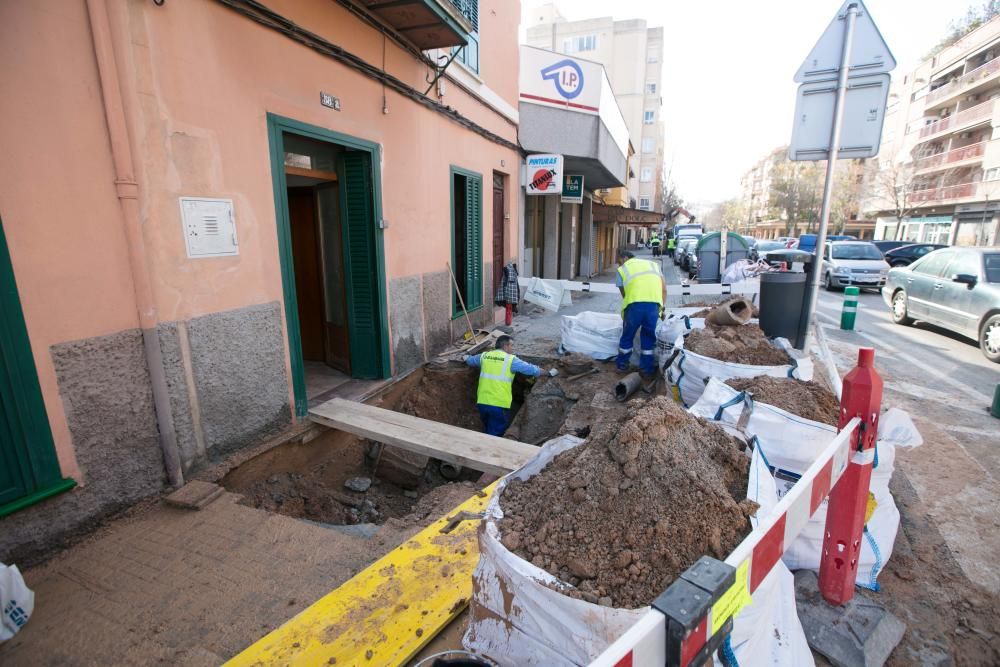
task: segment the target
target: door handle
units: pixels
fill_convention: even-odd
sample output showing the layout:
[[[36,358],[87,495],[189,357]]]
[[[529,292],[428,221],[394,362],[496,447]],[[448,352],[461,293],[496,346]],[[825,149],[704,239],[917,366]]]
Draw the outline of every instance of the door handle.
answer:
[[[943,284],[939,282],[938,282],[934,284],[934,289],[941,289],[943,286]]]

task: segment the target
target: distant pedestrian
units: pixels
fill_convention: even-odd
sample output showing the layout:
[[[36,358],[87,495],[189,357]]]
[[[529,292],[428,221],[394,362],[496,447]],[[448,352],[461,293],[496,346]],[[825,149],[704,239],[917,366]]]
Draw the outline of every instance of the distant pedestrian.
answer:
[[[619,353],[616,360],[616,366],[621,371],[628,371],[636,332],[640,331],[640,373],[647,377],[655,376],[656,368],[654,355],[656,340],[655,332],[658,319],[663,317],[666,294],[666,285],[658,262],[636,258],[631,252],[618,251],[619,267],[615,283],[623,297],[623,331],[619,344]]]

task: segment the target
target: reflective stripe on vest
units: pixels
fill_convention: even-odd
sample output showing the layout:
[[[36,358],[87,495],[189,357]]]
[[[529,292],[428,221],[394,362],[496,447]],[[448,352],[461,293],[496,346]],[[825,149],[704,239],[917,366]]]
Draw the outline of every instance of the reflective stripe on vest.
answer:
[[[510,408],[512,401],[512,385],[515,375],[511,368],[514,356],[500,350],[492,350],[480,355],[480,374],[477,395],[477,403],[504,408]]]
[[[663,280],[659,264],[654,261],[631,258],[624,263],[619,269],[625,294],[623,304],[623,310],[632,303],[641,302],[655,303],[663,307]]]

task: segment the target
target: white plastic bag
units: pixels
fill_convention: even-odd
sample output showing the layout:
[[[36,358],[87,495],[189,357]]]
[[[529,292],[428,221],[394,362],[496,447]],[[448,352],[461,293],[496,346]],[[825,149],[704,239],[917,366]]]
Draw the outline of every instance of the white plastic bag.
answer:
[[[751,274],[748,269],[753,263],[745,259],[741,259],[727,266],[720,281],[725,284],[732,284],[741,282],[746,280]]]
[[[742,364],[722,361],[695,353],[684,349],[684,336],[680,335],[674,342],[674,349],[680,349],[679,353],[665,373],[667,381],[677,387],[678,397],[685,408],[696,404],[710,378],[726,379],[764,376],[777,377],[790,377],[807,381],[813,378],[813,364],[809,356],[795,349],[786,338],[774,338],[775,346],[787,352],[792,362],[786,365],[766,366]]]
[[[15,565],[8,566],[0,563],[0,642],[5,641],[13,637],[29,619],[33,611],[34,603],[34,593],[27,587],[19,570]]]
[[[895,449],[897,445],[908,447],[918,446],[922,439],[905,412],[892,408],[881,417],[876,448],[876,464],[873,469],[869,488],[877,504],[864,532],[856,582],[861,587],[878,589],[877,576],[891,555],[899,523],[899,513],[888,487],[894,468]],[[744,436],[757,438],[757,447],[763,454],[778,480],[778,495],[783,495],[817,458],[837,433],[836,427],[808,420],[765,403],[754,402],[753,409],[743,430]],[[732,428],[736,425],[743,410],[742,393],[713,378],[706,386],[700,398],[689,410],[693,414]],[[800,534],[781,557],[790,569],[818,569],[820,560],[828,501],[824,500]]]
[[[486,519],[479,533],[480,559],[473,575],[473,596],[469,608],[469,626],[463,640],[465,648],[487,657],[502,665],[544,665],[563,666],[588,664],[648,611],[648,607],[633,610],[608,608],[568,597],[545,585],[562,586],[555,577],[507,550],[501,543],[497,521],[503,517],[500,502],[507,479],[530,479],[557,455],[582,443],[581,438],[563,436],[546,443],[535,457],[501,482],[486,510]],[[804,633],[795,611],[795,599],[791,573],[779,562],[754,594],[752,603],[736,617],[730,643],[741,665],[813,664]],[[751,463],[748,495],[762,506],[757,515],[762,517],[777,504],[774,483],[762,458],[758,455]]]
[[[557,312],[562,305],[571,305],[571,292],[564,289],[561,280],[547,280],[536,277],[532,279],[526,290],[524,299],[529,302],[540,306],[553,312]]]
[[[561,344],[560,351],[582,353],[600,361],[617,357],[623,326],[622,318],[619,314],[585,311],[575,315],[563,315],[561,323]]]

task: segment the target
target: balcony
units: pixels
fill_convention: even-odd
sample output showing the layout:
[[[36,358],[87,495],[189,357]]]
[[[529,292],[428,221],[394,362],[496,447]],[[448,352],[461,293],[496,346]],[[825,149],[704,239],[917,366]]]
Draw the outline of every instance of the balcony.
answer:
[[[929,93],[925,99],[925,107],[929,107],[938,102],[962,92],[969,87],[980,83],[992,77],[1000,71],[1000,56],[985,63],[979,67]]]
[[[923,203],[940,202],[976,196],[978,192],[979,181],[960,184],[917,190],[910,193],[909,200],[912,203]]]
[[[914,163],[914,171],[918,173],[947,167],[954,166],[958,163],[977,158],[981,158],[984,154],[986,142],[980,142],[978,143],[969,145],[915,160]]]
[[[990,100],[965,110],[933,122],[921,128],[919,135],[920,139],[947,132],[953,132],[962,129],[969,125],[981,122],[992,117],[993,112],[994,100]]]
[[[478,0],[354,0],[366,10],[393,28],[422,50],[462,46],[468,43],[470,34],[478,31]]]

